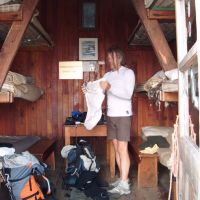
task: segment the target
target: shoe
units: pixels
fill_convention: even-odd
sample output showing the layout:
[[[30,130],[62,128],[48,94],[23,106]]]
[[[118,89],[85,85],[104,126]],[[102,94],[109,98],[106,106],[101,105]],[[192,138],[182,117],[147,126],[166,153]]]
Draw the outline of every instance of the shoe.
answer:
[[[109,184],[109,186],[115,187],[120,183],[121,179],[119,177],[117,180]]]
[[[117,180],[109,184],[109,186],[114,187],[115,187],[120,183],[121,179],[119,177]],[[129,184],[129,180],[128,178],[128,182]]]
[[[130,185],[129,185],[128,181],[120,181],[117,186],[110,190],[107,191],[112,194],[126,195],[131,193],[130,189]]]

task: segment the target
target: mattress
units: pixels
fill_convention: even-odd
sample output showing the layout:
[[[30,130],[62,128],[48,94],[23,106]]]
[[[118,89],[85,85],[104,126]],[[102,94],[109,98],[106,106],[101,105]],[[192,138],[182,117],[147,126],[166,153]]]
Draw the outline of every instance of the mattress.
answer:
[[[166,80],[162,82],[161,86],[161,90],[165,92],[177,92],[178,90],[178,80],[176,81],[166,81]]]
[[[159,158],[159,162],[163,165],[170,169],[172,164],[171,155],[172,136],[174,129],[173,127],[157,126],[144,126],[146,127],[142,127],[142,137],[145,141],[150,136],[161,136],[165,138],[170,145],[170,147],[168,148],[159,148],[158,152]]]
[[[145,139],[149,136],[161,136],[166,138],[167,137],[173,133],[174,129],[173,127],[159,126],[146,126],[142,127],[142,138]]]
[[[38,136],[0,136],[0,144],[8,144],[12,145],[15,150],[16,153],[20,153],[27,150],[30,147],[38,141],[40,140],[40,137]]]
[[[15,3],[17,4],[10,4],[0,5],[0,12],[14,12],[18,11],[21,5],[22,4]]]

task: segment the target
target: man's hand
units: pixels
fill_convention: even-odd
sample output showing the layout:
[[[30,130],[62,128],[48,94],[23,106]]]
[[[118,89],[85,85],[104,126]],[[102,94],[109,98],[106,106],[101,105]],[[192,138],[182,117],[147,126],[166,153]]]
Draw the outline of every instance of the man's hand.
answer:
[[[81,88],[82,92],[85,94],[87,90],[86,91],[85,85],[82,85]]]
[[[108,81],[100,81],[100,87],[105,91],[109,90],[111,86]]]

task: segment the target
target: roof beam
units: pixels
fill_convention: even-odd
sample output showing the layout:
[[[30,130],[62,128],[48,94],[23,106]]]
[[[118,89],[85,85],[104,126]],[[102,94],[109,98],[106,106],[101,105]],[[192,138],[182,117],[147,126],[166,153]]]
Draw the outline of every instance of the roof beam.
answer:
[[[158,20],[149,20],[147,16],[147,12],[144,5],[144,2],[140,0],[132,0],[133,5],[139,16],[145,28],[153,47],[159,61],[164,71],[167,71],[172,69],[177,68],[177,64],[173,55],[166,39],[160,26],[158,22]]]
[[[23,16],[23,20],[21,21],[13,21],[10,29],[5,40],[1,49],[0,56],[1,63],[0,64],[0,87],[1,87],[3,83],[11,65],[15,56],[20,45],[20,43],[24,33],[25,32],[30,20],[31,20],[33,14],[39,0],[24,0],[22,6]]]

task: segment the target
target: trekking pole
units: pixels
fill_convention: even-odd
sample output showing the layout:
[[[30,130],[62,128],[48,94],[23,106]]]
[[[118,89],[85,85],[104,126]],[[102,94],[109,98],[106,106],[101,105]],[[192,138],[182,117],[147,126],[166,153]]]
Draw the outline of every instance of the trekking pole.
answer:
[[[81,122],[76,121],[75,124],[75,140],[76,146],[78,146],[77,139],[77,128],[78,126]]]
[[[11,200],[16,200],[15,196],[14,195],[11,187],[9,181],[9,175],[7,174],[5,174],[5,178],[1,172],[1,175],[4,181],[6,186],[8,189]]]
[[[3,164],[3,160],[1,156],[0,161],[0,187],[2,183],[5,183],[5,185],[7,188],[8,189],[11,200],[16,200],[16,199],[12,191],[12,189],[9,183],[9,175],[7,174],[5,174]]]

